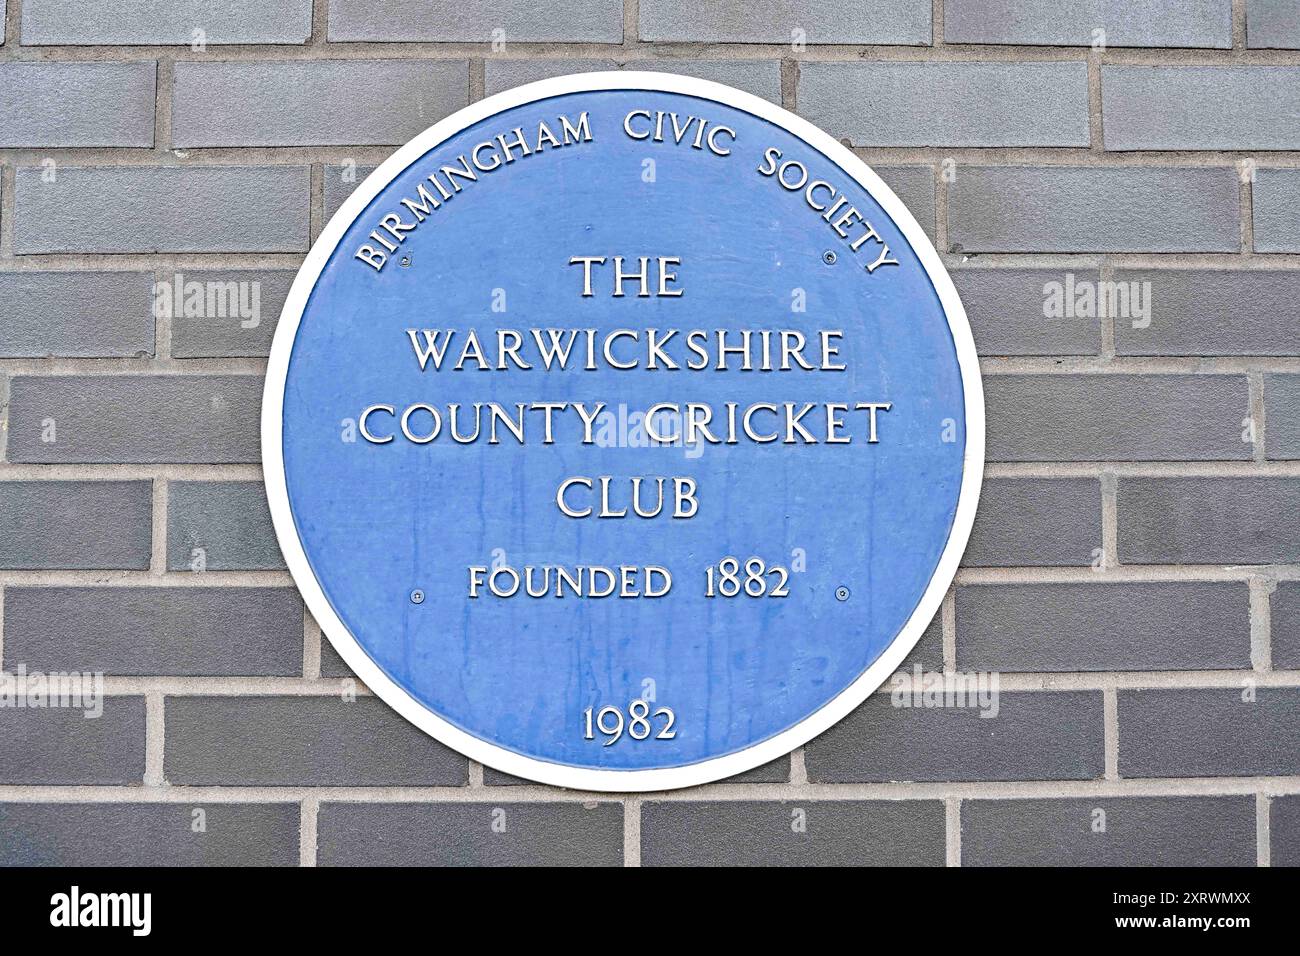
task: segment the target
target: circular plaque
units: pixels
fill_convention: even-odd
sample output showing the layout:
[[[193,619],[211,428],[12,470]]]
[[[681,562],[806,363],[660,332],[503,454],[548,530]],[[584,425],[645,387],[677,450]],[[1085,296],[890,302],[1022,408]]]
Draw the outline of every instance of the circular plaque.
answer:
[[[898,667],[937,612],[971,531],[983,463],[983,400],[971,333],[952,283],[918,222],[867,165],[825,133],[762,99],[710,82],[658,73],[616,72],[549,79],[491,97],[456,113],[406,144],[359,185],[324,229],[295,280],[273,341],[261,422],[266,486],[281,549],[310,610],[339,654],[366,685],[414,724],[477,762],[540,782],[593,790],[663,790],[727,777],[782,756],[842,719]]]

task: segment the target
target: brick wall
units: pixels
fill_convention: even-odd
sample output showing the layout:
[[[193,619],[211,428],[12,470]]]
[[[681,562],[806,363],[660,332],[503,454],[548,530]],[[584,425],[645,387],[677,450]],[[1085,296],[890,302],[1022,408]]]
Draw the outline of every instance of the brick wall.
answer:
[[[86,0],[0,0],[0,395],[6,412],[0,464],[0,658],[6,671],[103,671],[109,696],[97,720],[70,709],[0,708],[0,862],[493,863],[851,862],[1300,864],[1300,9],[1295,0],[790,0],[758,4],[688,0],[475,0],[452,6],[412,0],[180,0],[162,5]],[[840,724],[787,759],[697,790],[622,798],[529,785],[474,764],[430,740],[358,687],[304,612],[277,550],[260,484],[257,414],[270,334],[293,273],[323,223],[366,172],[419,130],[479,97],[546,75],[634,64],[718,79],[785,105],[845,140],[895,188],[941,249],[970,313],[985,376],[989,435],[986,489],[964,569],[912,660],[933,669],[1001,672],[1000,712],[892,707],[888,686]],[[257,282],[262,321],[154,309],[153,283]],[[1149,283],[1149,316],[1046,316],[1047,288],[1072,281]]]

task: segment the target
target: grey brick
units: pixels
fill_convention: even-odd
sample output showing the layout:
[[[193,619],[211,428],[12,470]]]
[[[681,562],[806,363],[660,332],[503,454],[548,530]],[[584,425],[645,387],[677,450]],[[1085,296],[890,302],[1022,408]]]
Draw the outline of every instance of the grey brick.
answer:
[[[153,356],[155,335],[151,293],[154,276],[140,272],[0,272],[0,356],[17,358],[61,356],[83,358]]]
[[[790,44],[799,38],[809,44],[875,44],[930,45],[932,36],[930,0],[772,0],[759,4],[730,0],[700,3],[689,0],[641,0],[639,30],[642,41],[681,41],[715,43],[767,43]]]
[[[963,586],[956,591],[958,670],[1040,672],[1233,669],[1251,667],[1250,595],[1245,583],[1227,582],[1096,583],[1022,584]]]
[[[936,208],[934,171],[931,167],[918,165],[900,166],[872,166],[872,168],[895,193],[913,215],[931,241],[935,241]]]
[[[725,84],[764,98],[778,105],[781,101],[780,63],[775,60],[718,60],[684,59],[634,60],[621,63],[612,59],[586,58],[533,60],[505,59],[487,59],[485,63],[486,94],[490,95],[537,80],[574,73],[623,69],[660,71],[695,77]]]
[[[1145,299],[1150,305],[1149,325],[1140,317],[1115,319],[1116,353],[1123,355],[1181,355],[1204,356],[1231,355],[1291,355],[1296,351],[1295,325],[1280,318],[1292,314],[1300,297],[1300,270],[1180,270],[1148,269],[1116,271],[1116,283],[1151,283]]]
[[[718,802],[646,802],[641,809],[642,864],[648,866],[940,866],[945,862],[944,807],[940,801],[813,801],[783,802],[722,801]]]
[[[10,383],[8,460],[15,462],[236,463],[260,460],[260,408],[262,380],[259,376],[138,376],[94,376],[14,377]]]
[[[154,144],[155,66],[154,61],[119,63],[16,62],[0,64],[0,147],[90,147],[95,146],[150,147]]]
[[[505,42],[618,43],[623,42],[622,0],[540,0],[525,4],[504,0],[465,0],[452,11],[431,2],[374,4],[371,0],[329,0],[328,37],[329,42],[354,41],[403,42],[439,41],[452,42],[489,42],[501,38]]]
[[[285,568],[285,563],[279,550],[262,482],[171,482],[168,491],[167,561],[169,570],[193,570],[197,559],[203,566],[197,570],[256,570]]]
[[[1300,581],[1281,581],[1270,598],[1271,618],[1271,654],[1272,664],[1275,668],[1300,669]]]
[[[1094,550],[1102,546],[1100,482],[1090,478],[992,478],[984,481],[971,538],[963,558],[963,564],[970,567],[1003,566],[1086,566],[1094,562]]]
[[[1300,13],[1297,9],[1294,0],[1247,0],[1247,46],[1254,48],[1300,49]]]
[[[1270,808],[1270,826],[1271,842],[1270,865],[1276,867],[1300,867],[1300,795],[1272,797]]]
[[[1124,564],[1223,564],[1244,565],[1300,562],[1300,479],[1283,477],[1126,477],[1119,479],[1117,492],[1118,558]]]
[[[1119,770],[1121,777],[1211,777],[1298,774],[1300,770],[1300,688],[1257,687],[1252,691],[1256,699],[1244,702],[1242,687],[1217,689],[1121,690],[1118,695],[1119,741]]]
[[[1255,866],[1255,797],[1223,796],[981,800],[962,801],[962,865],[974,866]],[[1097,810],[1104,811],[1104,831],[1094,831]]]
[[[942,608],[926,628],[919,640],[900,666],[900,671],[911,672],[918,664],[923,670],[942,671],[944,664],[942,616]]]
[[[810,782],[964,781],[1098,779],[1104,772],[1102,702],[1100,691],[1003,692],[998,695],[996,717],[983,718],[978,707],[900,707],[890,700],[898,691],[875,694],[843,720],[805,746],[805,761]]]
[[[1214,67],[1105,66],[1101,69],[1105,147],[1110,150],[1300,149],[1300,67]]]
[[[108,697],[102,697],[102,714],[96,718],[88,715],[93,711],[67,707],[0,707],[0,784],[27,785],[139,785],[143,779],[145,760],[145,703],[143,697]],[[7,661],[6,669],[12,678],[12,666]]]
[[[1230,168],[1142,167],[972,167],[959,167],[950,189],[950,245],[954,252],[1237,252],[1240,245],[1239,187],[1236,170]]]
[[[0,486],[0,568],[28,570],[43,569],[117,569],[146,570],[150,563],[151,545],[152,483],[148,481],[1,481]]]
[[[397,145],[405,142],[468,102],[468,62],[463,60],[348,60],[257,62],[181,62],[176,64],[172,135],[177,147],[325,145]],[[373,96],[376,80],[382,83],[383,96]]]
[[[1094,42],[1093,30],[1104,29],[1106,47],[1188,47],[1229,49],[1232,45],[1231,0],[1076,0],[1065,5],[1056,0],[944,0],[944,40],[949,43],[1091,46]]]
[[[318,820],[318,861],[320,865],[378,866],[620,866],[623,861],[623,808],[617,803],[513,803],[391,804],[326,802],[321,805]]]
[[[191,45],[196,42],[195,30],[203,30],[202,39],[208,44],[304,44],[310,36],[312,0],[225,0],[217,5],[207,0],[170,0],[166,3],[143,3],[125,4],[111,0],[24,0],[22,14],[22,44],[29,45],[65,44],[70,45]]]
[[[188,269],[164,279],[172,290],[180,283],[182,311],[177,315],[173,299],[171,323],[171,355],[177,358],[267,356],[280,313],[296,274],[296,270],[231,270],[213,271]],[[190,297],[191,308],[185,309],[186,297]]]
[[[344,201],[377,167],[372,165],[325,165],[323,179],[324,218],[327,223],[332,218]]]
[[[790,757],[787,755],[728,778],[719,782],[734,783],[787,783],[790,778]]]
[[[60,167],[54,182],[43,182],[41,168],[18,168],[15,173],[14,252],[19,255],[52,253],[251,252],[301,252],[307,249],[309,209],[309,168],[304,166],[252,167]]]
[[[1266,426],[1266,454],[1269,459],[1300,459],[1300,375],[1271,374],[1264,377],[1265,418]]]
[[[722,782],[733,783],[787,783],[790,778],[790,757],[787,755],[728,778]]]
[[[1084,283],[1098,283],[1100,273],[1094,269],[1062,270],[1056,269],[956,268],[949,271],[971,324],[977,350],[982,355],[1097,355],[1101,348],[1100,319],[1093,308],[1090,315],[1078,316],[1079,309],[1073,306]],[[1060,315],[1048,315],[1048,296],[1059,300]],[[1067,298],[1067,290],[1076,294]]]
[[[1255,181],[1252,188],[1253,198],[1254,247],[1257,252],[1300,252],[1300,169],[1274,169],[1260,168],[1255,171]]]
[[[4,589],[5,662],[25,662],[29,669],[95,671],[111,675],[256,676],[295,676],[302,673],[303,606],[295,588],[191,587],[10,587]]]
[[[799,113],[837,138],[849,138],[855,145],[881,147],[914,146],[1088,146],[1089,139],[1087,63],[894,63],[845,64],[811,62],[801,66],[798,97]]]
[[[299,859],[300,806],[295,803],[240,804],[238,803],[0,803],[0,866],[296,866]],[[194,832],[197,810],[203,813],[204,832]]]
[[[989,375],[984,380],[988,420],[987,458],[992,461],[1094,461],[1239,460],[1251,458],[1251,445],[1241,441],[1242,421],[1248,414],[1248,391],[1245,376],[1217,375],[1042,374],[1033,376]]]
[[[321,677],[328,678],[355,679],[356,676],[333,647],[328,638],[322,635],[321,642]]]
[[[166,702],[165,778],[172,784],[239,786],[464,786],[467,782],[467,761],[409,723],[376,697],[360,697],[350,702],[338,697],[303,697],[169,697]]]

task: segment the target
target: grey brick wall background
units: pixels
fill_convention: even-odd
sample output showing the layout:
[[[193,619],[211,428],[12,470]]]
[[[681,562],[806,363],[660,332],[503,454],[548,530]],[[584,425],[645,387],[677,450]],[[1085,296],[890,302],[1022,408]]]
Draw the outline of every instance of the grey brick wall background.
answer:
[[[6,671],[103,670],[109,696],[97,720],[75,710],[0,708],[0,863],[519,863],[1300,864],[1300,8],[1295,0],[724,0],[472,0],[456,5],[398,0],[0,0],[0,401],[0,662]],[[530,785],[469,762],[424,736],[355,684],[303,609],[277,550],[260,485],[257,415],[270,335],[293,273],[329,214],[391,148],[468,102],[539,76],[616,66],[649,67],[721,80],[786,106],[846,141],[892,185],[936,241],[970,311],[988,393],[989,467],[975,535],[952,592],[911,660],[931,669],[1000,671],[1000,713],[891,707],[889,686],[805,749],[742,777],[688,791],[621,797]],[[1149,316],[1046,317],[1044,286],[1066,281],[1150,283]],[[234,315],[171,316],[152,308],[154,282],[256,282],[261,322]]]

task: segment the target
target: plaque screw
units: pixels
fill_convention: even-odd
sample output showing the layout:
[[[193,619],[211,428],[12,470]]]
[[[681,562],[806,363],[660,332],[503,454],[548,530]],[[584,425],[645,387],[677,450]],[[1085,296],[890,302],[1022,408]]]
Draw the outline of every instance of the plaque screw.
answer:
[[[837,256],[836,252],[832,250],[825,251],[822,256],[823,261],[828,265],[833,265],[837,260]]]
[[[425,595],[423,591],[419,589],[416,589],[411,592],[410,597],[411,602],[417,605],[422,604],[425,599]]]
[[[411,264],[411,260],[410,256],[403,256],[399,263],[403,267],[409,267]]]
[[[850,596],[849,588],[844,586],[836,587],[835,594],[836,599],[841,602],[847,601]]]

